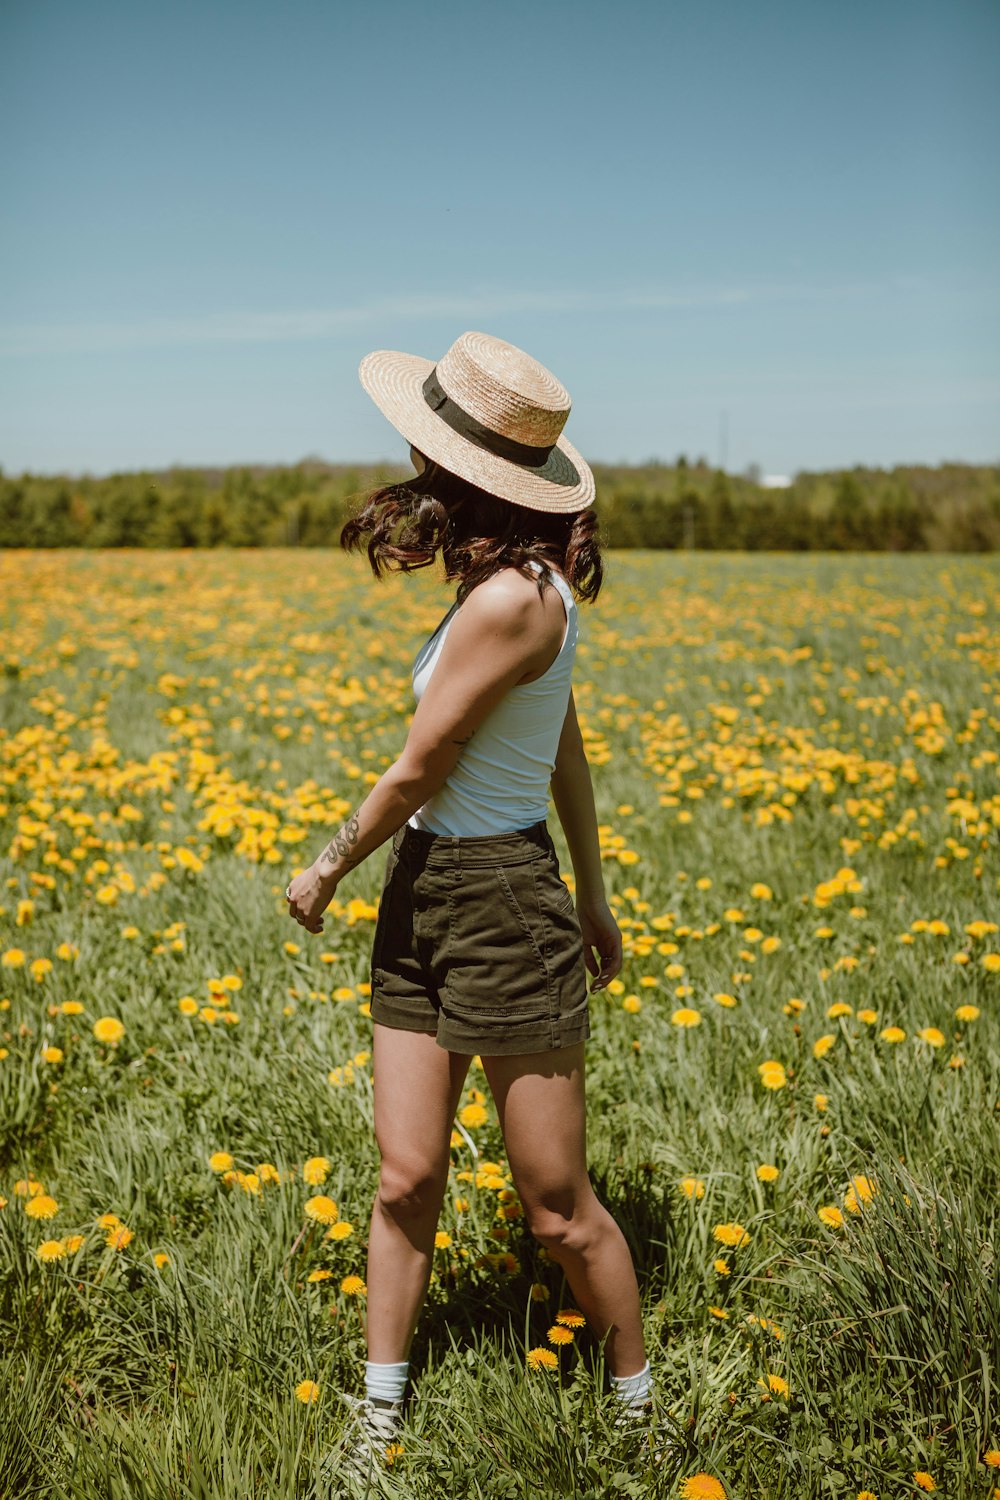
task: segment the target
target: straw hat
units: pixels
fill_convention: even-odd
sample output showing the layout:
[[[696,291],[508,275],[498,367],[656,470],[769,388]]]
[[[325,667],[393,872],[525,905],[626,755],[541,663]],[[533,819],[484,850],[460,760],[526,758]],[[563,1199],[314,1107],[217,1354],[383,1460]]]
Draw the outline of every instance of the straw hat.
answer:
[[[392,424],[419,451],[444,468],[488,492],[532,509],[564,513],[580,511],[594,502],[595,486],[591,469],[561,433],[572,405],[566,389],[548,370],[522,350],[492,335],[465,331],[438,362],[401,352],[381,350],[366,355],[358,373],[365,389]]]

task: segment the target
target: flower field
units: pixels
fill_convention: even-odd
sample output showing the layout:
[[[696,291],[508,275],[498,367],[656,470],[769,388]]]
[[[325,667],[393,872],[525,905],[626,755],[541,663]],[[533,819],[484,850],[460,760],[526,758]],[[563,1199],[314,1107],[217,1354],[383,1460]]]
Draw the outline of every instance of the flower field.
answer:
[[[1000,1496],[1000,572],[993,557],[610,553],[605,594],[581,610],[575,693],[594,775],[607,885],[626,940],[622,976],[591,1002],[588,1083],[591,1179],[634,1250],[657,1391],[683,1432],[681,1455],[657,1472],[623,1456],[609,1432],[599,1353],[560,1271],[527,1232],[478,1059],[459,1112],[430,1295],[411,1353],[416,1403],[385,1492],[451,1500],[662,1495],[704,1500]],[[344,880],[318,937],[290,924],[281,894],[401,749],[411,708],[410,662],[454,595],[429,576],[376,585],[360,561],[327,551],[0,552],[0,1500],[240,1500],[327,1494],[316,1473],[345,1420],[338,1392],[362,1389],[367,1225],[376,1183],[367,963],[385,850]],[[573,885],[555,812],[549,824]]]

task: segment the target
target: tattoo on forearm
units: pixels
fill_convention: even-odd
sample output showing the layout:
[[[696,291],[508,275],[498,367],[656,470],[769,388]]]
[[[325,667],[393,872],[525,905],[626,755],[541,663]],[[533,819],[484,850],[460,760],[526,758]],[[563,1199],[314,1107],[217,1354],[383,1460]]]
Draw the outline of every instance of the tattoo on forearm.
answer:
[[[333,837],[323,852],[323,857],[331,862],[338,858],[350,869],[362,862],[360,858],[351,856],[359,836],[358,819],[360,811],[360,806]]]

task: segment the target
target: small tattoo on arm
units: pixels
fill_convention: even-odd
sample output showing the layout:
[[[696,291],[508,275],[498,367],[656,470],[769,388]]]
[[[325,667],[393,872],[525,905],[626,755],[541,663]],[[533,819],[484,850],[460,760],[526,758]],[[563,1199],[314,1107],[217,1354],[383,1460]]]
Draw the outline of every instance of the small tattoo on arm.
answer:
[[[350,869],[362,862],[360,858],[352,857],[352,851],[358,840],[359,834],[358,823],[360,807],[350,817],[333,837],[321,856],[331,862],[338,858]]]

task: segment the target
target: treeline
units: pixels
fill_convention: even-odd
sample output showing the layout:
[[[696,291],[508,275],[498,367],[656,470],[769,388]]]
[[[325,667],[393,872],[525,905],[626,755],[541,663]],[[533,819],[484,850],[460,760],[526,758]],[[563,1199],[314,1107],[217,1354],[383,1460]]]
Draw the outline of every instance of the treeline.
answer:
[[[680,457],[676,463],[625,467],[595,465],[598,490],[597,509],[608,546],[679,549],[959,551],[1000,551],[1000,467],[955,464],[798,473],[789,487],[762,487],[753,472],[738,476]],[[390,467],[353,468],[308,461],[289,467],[175,468],[165,472],[122,473],[100,478],[0,475],[0,547],[107,547],[330,546],[336,543],[340,527],[373,485],[404,476]]]

